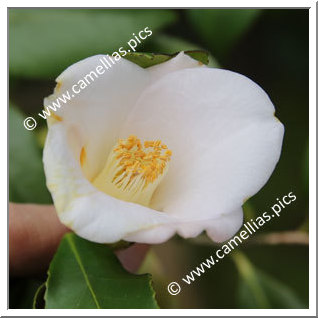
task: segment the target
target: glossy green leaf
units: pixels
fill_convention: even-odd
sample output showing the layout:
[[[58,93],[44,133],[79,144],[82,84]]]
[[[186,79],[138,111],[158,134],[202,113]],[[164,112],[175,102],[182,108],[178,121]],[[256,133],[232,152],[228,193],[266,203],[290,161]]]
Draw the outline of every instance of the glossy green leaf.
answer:
[[[204,51],[202,47],[198,45],[188,41],[169,35],[162,34],[158,34],[150,39],[145,45],[145,49],[149,51],[155,52],[159,52],[165,54],[172,54],[176,52],[185,51]],[[218,63],[214,57],[209,53],[207,57],[203,57],[200,61],[206,64],[206,58],[209,61],[207,65],[211,67],[220,67]]]
[[[179,53],[169,54],[163,54],[149,53],[136,52],[132,53],[127,53],[124,58],[144,68],[145,68],[159,64],[167,61],[176,56]],[[194,59],[202,63],[207,65],[209,63],[208,54],[207,52],[203,51],[195,50],[197,51],[185,51],[185,55],[186,54],[190,56]]]
[[[232,254],[235,263],[238,269],[240,276],[238,291],[238,304],[239,308],[271,308],[278,309],[287,308],[292,309],[301,308],[305,308],[305,306],[293,290],[288,286],[271,276],[255,267],[242,252],[237,252]]]
[[[249,28],[261,11],[258,9],[209,9],[209,10],[194,9],[192,10],[186,10],[186,14],[190,22],[197,32],[197,34],[212,51],[210,51],[218,57],[228,53],[229,50]]]
[[[151,279],[149,274],[141,275],[137,275],[131,274],[124,270],[116,257],[108,246],[90,242],[79,237],[74,234],[70,233],[65,235],[50,265],[46,287],[45,300],[46,308],[71,308],[75,309],[84,308],[158,308],[154,296],[154,292],[151,285]]]
[[[46,187],[42,159],[42,155],[36,141],[35,132],[26,130],[23,124],[24,118],[23,114],[18,111],[14,106],[10,106],[9,109],[9,200],[11,201],[25,203],[51,203],[51,197]]]
[[[134,37],[133,33],[137,34],[147,27],[154,33],[142,42],[145,42],[154,35],[157,30],[175,21],[176,17],[172,10],[86,10],[44,9],[9,9],[9,20],[10,74],[17,76],[39,78],[53,78],[74,62],[95,54],[110,54],[122,47],[128,47],[127,42]]]

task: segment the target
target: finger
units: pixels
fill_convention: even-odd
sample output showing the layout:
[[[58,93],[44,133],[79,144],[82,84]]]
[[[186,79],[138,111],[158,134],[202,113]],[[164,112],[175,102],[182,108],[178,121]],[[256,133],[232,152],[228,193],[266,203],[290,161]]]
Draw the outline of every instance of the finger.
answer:
[[[19,276],[40,273],[47,269],[63,235],[69,230],[59,221],[53,205],[48,205],[24,204],[9,203],[9,265],[10,275],[14,275]]]
[[[47,270],[62,237],[69,229],[62,224],[57,217],[55,209],[53,205],[21,204],[9,203],[9,263],[10,275],[19,276],[42,273]],[[146,244],[135,244],[123,250],[116,251],[117,256],[125,269],[131,272],[136,272],[140,266],[150,246]]]

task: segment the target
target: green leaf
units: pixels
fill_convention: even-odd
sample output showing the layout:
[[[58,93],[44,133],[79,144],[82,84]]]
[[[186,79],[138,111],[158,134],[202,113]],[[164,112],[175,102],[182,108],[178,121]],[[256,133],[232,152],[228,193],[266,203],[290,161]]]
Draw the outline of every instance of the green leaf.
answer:
[[[141,275],[137,275],[131,274],[124,270],[116,257],[108,246],[87,241],[71,233],[65,235],[50,265],[45,295],[46,308],[72,308],[74,309],[83,308],[158,308],[157,304],[154,297],[154,292],[151,285],[151,278],[149,274]]]
[[[41,153],[37,143],[34,131],[30,131],[26,130],[23,124],[24,118],[22,114],[14,106],[10,106],[9,109],[9,200],[22,203],[26,202],[33,203],[51,203],[51,197],[46,187]]]
[[[288,308],[293,309],[306,307],[303,303],[290,287],[264,272],[254,267],[244,254],[240,252],[234,252],[232,256],[240,274],[238,293],[238,304],[240,308],[266,308],[283,309]]]
[[[124,58],[144,68],[145,68],[159,64],[167,61],[176,56],[179,53],[169,54],[160,54],[152,53],[134,52],[130,52],[132,53],[127,53]],[[207,52],[198,50],[196,51],[185,51],[185,55],[186,54],[190,56],[194,59],[206,65],[209,63],[208,54]]]
[[[227,54],[240,38],[248,29],[262,10],[256,9],[214,9],[206,10],[194,9],[192,10],[186,10],[186,14],[190,22],[196,30],[198,35],[217,57],[223,57],[222,55]]]
[[[111,54],[121,47],[128,48],[127,42],[134,38],[133,33],[137,34],[147,26],[154,33],[142,42],[139,48],[161,28],[175,21],[176,16],[172,10],[102,10],[46,9],[9,9],[9,37],[10,59],[9,64],[10,74],[23,77],[42,78],[54,78],[70,65],[86,57],[97,54]]]
[[[187,51],[199,51],[204,49],[198,45],[182,39],[169,35],[159,34],[154,37],[150,39],[150,41],[145,44],[145,49],[149,51],[156,52],[160,52],[166,54],[173,54],[174,52]],[[208,53],[208,62],[209,60],[208,66],[213,67],[220,67],[218,63],[212,55]],[[205,64],[205,63],[201,60]]]
[[[45,304],[44,299],[45,289],[46,291],[45,282],[38,287],[38,288],[34,296],[33,303],[33,309],[44,309]]]

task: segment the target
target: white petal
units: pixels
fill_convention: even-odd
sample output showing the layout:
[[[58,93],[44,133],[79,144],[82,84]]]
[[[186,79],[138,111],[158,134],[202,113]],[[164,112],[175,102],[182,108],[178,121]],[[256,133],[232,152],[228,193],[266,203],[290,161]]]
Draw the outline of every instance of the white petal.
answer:
[[[231,238],[240,228],[243,222],[243,212],[242,208],[238,208],[237,210],[231,213],[225,214],[213,219],[209,219],[202,221],[183,222],[160,225],[152,229],[139,231],[126,237],[124,240],[136,242],[146,242],[150,244],[158,244],[164,242],[173,236],[176,232],[184,238],[192,238],[197,236],[206,230],[209,237],[216,242],[222,242]]]
[[[89,240],[102,243],[109,243],[117,241],[131,234],[141,230],[150,229],[155,226],[167,223],[172,224],[176,221],[166,214],[139,205],[118,200],[99,191],[90,184],[84,177],[77,159],[80,155],[80,142],[72,131],[67,131],[61,123],[58,123],[50,127],[46,141],[43,158],[48,188],[51,192],[58,215],[61,221],[79,235]],[[72,150],[68,145],[67,140],[72,144]],[[159,235],[165,236],[165,232]]]
[[[153,244],[159,244],[164,242],[171,238],[176,232],[176,224],[173,223],[169,224],[169,223],[165,225],[160,225],[152,228],[152,229],[138,231],[129,235],[124,238],[124,240],[133,242]]]
[[[50,126],[44,153],[44,160],[47,182],[60,218],[63,222],[81,236],[90,240],[107,243],[123,239],[151,243],[159,243],[168,239],[176,232],[185,237],[194,237],[207,228],[208,235],[216,241],[223,241],[232,236],[243,222],[240,208],[245,198],[253,195],[264,185],[272,172],[279,158],[284,128],[273,117],[274,108],[266,94],[254,83],[242,76],[231,72],[202,67],[194,69],[179,70],[196,66],[193,60],[181,54],[167,63],[161,64],[162,70],[158,67],[150,68],[146,71],[123,59],[59,111],[63,121]],[[167,213],[162,213],[142,206],[117,200],[97,190],[84,177],[79,163],[81,150],[86,149],[87,155],[84,171],[89,180],[99,172],[111,148],[119,137],[128,137],[131,133],[143,139],[162,139],[174,152],[168,174],[156,193],[152,207]],[[46,100],[46,104],[51,103],[56,97],[74,84],[74,78],[79,79],[92,70],[91,66],[100,57],[93,57],[71,66],[57,80],[61,86],[58,92]],[[132,112],[123,128],[118,128],[129,112]],[[159,78],[140,96],[147,85]]]
[[[225,241],[229,239],[239,230],[243,223],[243,211],[241,207],[235,211],[231,213],[222,215],[217,219],[212,222],[206,226],[206,231],[208,235],[213,241],[217,242],[221,242]]]
[[[273,116],[274,108],[266,93],[256,84],[244,76],[228,71],[204,68],[177,71],[164,76],[145,91],[140,98],[120,132],[123,137],[133,133],[146,140],[161,139],[173,152],[169,170],[167,175],[157,190],[153,202],[153,206],[175,216],[184,221],[214,219],[238,209],[247,197],[254,195],[268,180],[280,156],[284,126]]]
[[[73,84],[78,84],[74,89],[79,90],[78,81],[82,80],[88,74],[93,71],[97,74],[98,78],[92,73],[93,82],[90,77],[86,77],[91,84],[86,87],[77,95],[65,104],[61,103],[61,108],[55,113],[62,118],[63,125],[70,127],[75,126],[81,136],[83,145],[86,147],[87,159],[87,164],[83,168],[88,179],[92,179],[101,169],[108,155],[111,148],[118,140],[118,130],[121,123],[125,118],[137,99],[141,92],[149,83],[150,77],[148,72],[135,64],[122,58],[113,65],[110,61],[109,57],[105,55],[96,55],[83,60],[74,64],[65,70],[56,80],[58,84],[54,94],[45,99],[44,103],[47,107],[57,98],[67,91],[73,94],[72,89]],[[104,67],[105,72],[99,76],[95,68],[103,65],[101,60],[105,63],[105,59],[113,66],[107,69]]]

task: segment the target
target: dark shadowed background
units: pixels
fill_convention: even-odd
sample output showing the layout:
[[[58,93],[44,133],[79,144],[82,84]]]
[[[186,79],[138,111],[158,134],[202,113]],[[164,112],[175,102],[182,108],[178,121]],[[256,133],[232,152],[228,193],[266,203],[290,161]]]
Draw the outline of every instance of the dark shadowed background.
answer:
[[[152,273],[159,306],[165,308],[308,308],[309,279],[308,260],[308,244],[296,239],[308,233],[308,172],[309,102],[308,98],[309,76],[309,11],[300,9],[224,10],[156,10],[22,9],[9,9],[9,76],[10,81],[9,132],[9,199],[14,202],[51,203],[51,197],[46,189],[41,156],[46,133],[45,121],[38,120],[38,127],[32,132],[27,131],[22,124],[24,117],[34,116],[41,111],[43,98],[51,93],[55,85],[54,79],[68,66],[81,59],[96,54],[111,53],[127,43],[134,33],[149,26],[154,34],[137,47],[139,52],[173,53],[180,51],[200,48],[208,51],[213,58],[210,65],[242,73],[257,83],[268,93],[276,108],[276,115],[285,126],[285,136],[281,159],[270,180],[262,190],[245,204],[246,219],[262,214],[279,198],[292,191],[298,199],[283,211],[280,217],[269,222],[256,235],[263,235],[263,240],[247,241],[237,249],[240,257],[227,257],[175,297],[166,292],[166,285],[171,281],[178,281],[216,251],[216,246],[203,236],[193,240],[186,240],[176,237],[168,242],[152,248],[140,270]],[[34,292],[46,277],[39,273],[38,277],[10,278],[10,308],[31,308]],[[265,237],[273,232],[281,234],[287,232],[287,242],[278,235],[271,245]]]

